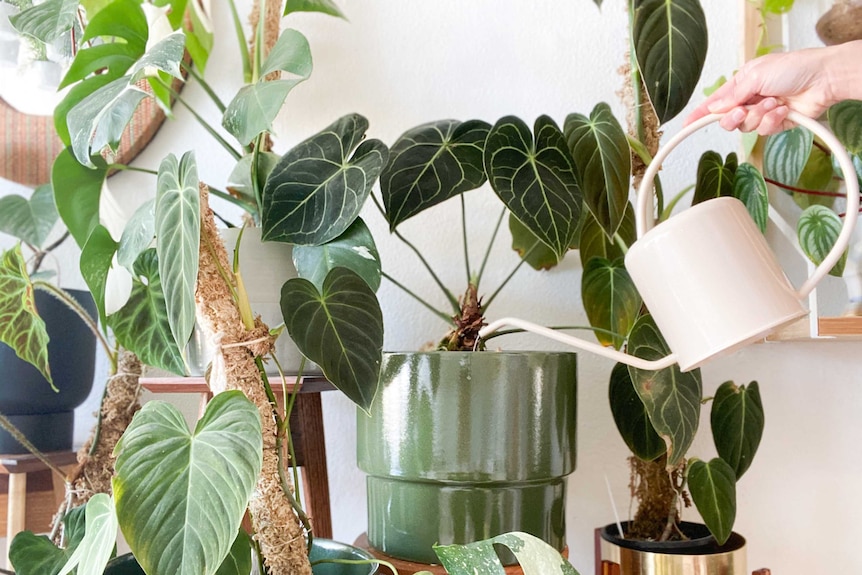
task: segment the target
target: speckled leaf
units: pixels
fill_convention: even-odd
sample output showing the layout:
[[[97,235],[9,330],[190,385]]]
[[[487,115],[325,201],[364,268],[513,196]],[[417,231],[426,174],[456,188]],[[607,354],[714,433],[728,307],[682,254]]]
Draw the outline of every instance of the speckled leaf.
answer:
[[[831,107],[828,111],[827,116],[830,128],[839,140],[847,149],[849,153],[855,155],[862,154],[862,100],[846,100]]]
[[[621,436],[632,453],[644,461],[652,461],[667,451],[667,446],[652,426],[644,405],[637,393],[626,365],[618,362],[612,370],[609,383],[609,401],[614,421]]]
[[[633,43],[643,82],[660,122],[665,123],[681,112],[691,98],[701,74],[707,50],[708,36],[705,16],[699,0],[635,0],[635,12],[633,28]]]
[[[744,163],[737,168],[733,183],[733,196],[742,201],[745,205],[747,210],[762,233],[766,232],[768,220],[768,191],[766,183],[760,171],[750,163]]]
[[[583,201],[583,195],[577,177],[576,169],[562,133],[553,120],[546,116],[539,117],[534,126],[535,138],[522,120],[513,116],[500,118],[487,137],[484,158],[485,169],[493,189],[513,214],[561,259],[575,240]]]
[[[158,261],[156,250],[152,248],[142,253],[135,265],[135,278],[132,291],[128,301],[119,311],[108,317],[108,322],[120,344],[136,354],[145,364],[177,374],[184,374],[185,368],[180,349],[173,338],[170,328],[165,300],[158,272]]]
[[[100,156],[94,156],[90,161],[96,168],[91,170],[78,162],[72,153],[71,149],[67,148],[58,155],[52,166],[52,184],[57,210],[62,220],[79,247],[84,247],[91,232],[99,223],[99,206],[102,188],[108,173],[107,164]]]
[[[840,233],[843,223],[839,216],[833,210],[821,205],[815,205],[806,209],[801,215],[797,223],[797,234],[801,249],[811,261],[818,265],[823,261],[834,245]],[[829,272],[832,276],[841,277],[843,273],[846,260],[846,252]]]
[[[485,122],[477,120],[462,122],[455,120],[440,120],[415,127],[402,134],[390,149],[390,156],[380,176],[380,185],[387,218],[392,230],[408,218],[461,193],[477,188],[486,181],[483,163],[483,152],[490,125]]]
[[[768,137],[764,149],[764,172],[767,177],[782,184],[790,186],[796,186],[810,155],[813,143],[813,133],[804,127],[799,126]]]
[[[629,371],[639,397],[643,401],[654,429],[664,440],[668,447],[668,467],[674,467],[682,461],[693,440],[699,424],[702,381],[699,368],[683,374],[676,363],[672,366],[658,371],[641,370],[630,366]],[[638,319],[629,336],[628,351],[633,355],[649,360],[653,360],[665,357],[670,351],[651,316],[647,314]]]
[[[169,154],[160,165],[157,184],[155,212],[156,251],[158,255],[159,275],[165,300],[171,332],[178,348],[184,349],[190,338],[195,322],[195,287],[197,278],[200,244],[200,199],[198,173],[193,152],[187,152],[179,162],[173,154]]]
[[[694,196],[692,206],[710,199],[733,195],[735,173],[737,169],[737,158],[735,153],[729,154],[726,160],[722,160],[721,155],[713,151],[707,151],[701,157],[698,164],[697,177]]]
[[[520,257],[525,258],[528,265],[537,270],[546,270],[555,267],[558,263],[558,258],[554,251],[538,238],[512,214],[510,213],[508,218],[510,232],[512,236],[512,249],[516,251]]]
[[[0,341],[11,347],[18,357],[36,367],[51,385],[53,390],[57,391],[53,384],[48,359],[47,345],[49,339],[44,322],[38,314],[35,303],[34,288],[27,273],[20,245],[16,246],[3,252],[0,262]]]
[[[594,257],[604,258],[612,261],[624,257],[624,252],[615,239],[611,240],[606,236],[596,220],[588,210],[584,210],[580,231],[579,252],[583,268]],[[636,239],[636,231],[634,209],[631,203],[629,202],[624,213],[623,221],[616,233],[626,246],[632,245]]]
[[[380,257],[373,236],[362,219],[358,218],[346,232],[337,238],[320,246],[294,246],[292,256],[299,277],[307,279],[318,289],[322,289],[325,279],[331,270],[337,267],[349,268],[356,273],[376,292],[381,284],[381,268]]]
[[[33,190],[29,200],[16,194],[11,194],[0,198],[0,232],[8,234],[29,244],[36,247],[41,247],[52,230],[58,218],[51,185],[39,186]]]
[[[483,541],[462,545],[435,545],[434,550],[449,575],[503,575],[505,571],[494,549],[495,544],[503,545],[513,552],[525,575],[578,575],[577,571],[561,555],[558,551],[537,537],[523,532],[510,532]]]
[[[722,458],[713,458],[708,463],[694,458],[690,463],[687,470],[689,491],[698,511],[719,545],[723,545],[731,534],[736,512],[736,478],[733,470]]]
[[[601,344],[620,349],[637,318],[642,306],[642,300],[630,276],[626,270],[622,258],[612,261],[597,257],[590,260],[583,271],[581,289],[584,307],[591,326],[618,334],[611,335],[602,331],[596,331],[595,336]]]
[[[102,575],[115,549],[118,526],[117,518],[114,508],[114,503],[110,496],[104,493],[97,493],[87,502],[85,512],[85,531],[83,537],[58,575],[66,575],[74,571],[79,575]]]
[[[320,291],[309,281],[301,278],[291,279],[284,284],[281,294],[281,307],[288,333],[303,354],[321,367],[325,376],[350,399],[365,411],[369,410],[377,391],[383,344],[383,330],[382,313],[374,293],[362,278],[351,270],[338,267],[329,272]]]
[[[570,114],[565,120],[564,131],[568,146],[576,165],[584,195],[585,204],[610,239],[622,223],[628,200],[631,171],[631,152],[624,131],[606,103],[598,103],[588,117],[580,114]]]
[[[300,143],[284,155],[270,174],[263,192],[262,207],[262,236],[265,241],[276,241],[305,245],[321,244],[340,236],[358,216],[388,156],[388,150],[380,141],[372,139],[362,142],[368,127],[368,120],[356,113],[341,118],[321,132]]]
[[[120,525],[125,538],[141,566],[149,575],[213,575],[230,551],[261,469],[262,443],[260,416],[256,407],[238,390],[216,393],[191,434],[182,413],[169,404],[161,401],[149,402],[135,416],[115,448],[116,473],[112,483]]]
[[[741,478],[750,465],[760,443],[765,423],[764,412],[757,382],[753,381],[746,387],[745,385],[737,387],[732,381],[727,381],[719,387],[713,400],[711,411],[711,426],[713,438],[718,454],[734,471],[737,480]]]

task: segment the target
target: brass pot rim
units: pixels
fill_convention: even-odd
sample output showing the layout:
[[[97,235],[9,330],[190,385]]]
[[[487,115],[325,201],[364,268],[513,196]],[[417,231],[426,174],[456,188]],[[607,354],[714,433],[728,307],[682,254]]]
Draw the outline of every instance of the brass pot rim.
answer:
[[[743,548],[746,544],[745,538],[733,531],[725,544],[719,545],[703,524],[683,521],[679,524],[684,528],[696,533],[701,533],[705,531],[708,535],[685,541],[677,541],[661,542],[619,538],[616,523],[603,526],[600,531],[603,540],[613,545],[641,552],[675,555],[709,555],[727,553],[731,553]],[[628,522],[622,522],[624,529]]]

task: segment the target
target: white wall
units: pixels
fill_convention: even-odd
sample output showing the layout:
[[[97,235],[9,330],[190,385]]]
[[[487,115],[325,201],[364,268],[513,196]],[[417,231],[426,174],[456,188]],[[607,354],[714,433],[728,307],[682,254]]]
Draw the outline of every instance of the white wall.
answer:
[[[344,113],[358,112],[370,118],[370,135],[390,144],[403,130],[425,121],[447,117],[493,121],[505,114],[517,114],[531,123],[539,114],[548,114],[561,124],[569,112],[588,113],[597,102],[607,100],[616,112],[623,112],[616,94],[623,82],[616,70],[624,60],[626,15],[621,0],[606,0],[600,12],[591,1],[521,2],[510,0],[364,2],[340,0],[350,22],[313,15],[292,15],[284,24],[304,31],[311,43],[316,67],[311,79],[291,93],[277,125],[279,151],[314,132]],[[739,486],[739,512],[735,528],[749,539],[749,568],[769,566],[777,573],[823,573],[825,564],[843,567],[846,572],[862,572],[854,544],[862,532],[854,513],[862,504],[857,478],[862,477],[862,459],[855,439],[862,436],[862,424],[857,414],[862,398],[859,343],[812,343],[760,344],[703,369],[707,393],[726,380],[760,382],[767,418],[766,434],[754,464]],[[605,478],[622,513],[628,509],[626,450],[614,427],[607,403],[606,382],[612,363],[584,354],[579,357],[579,467],[569,481],[568,540],[573,564],[585,574],[593,572],[593,528],[613,521]],[[338,394],[325,395],[328,458],[336,538],[350,542],[365,529],[365,479],[355,466],[355,425],[352,406]],[[580,305],[580,264],[574,256],[550,273],[522,270],[491,310],[491,316],[517,315],[543,323],[586,324]],[[456,202],[405,223],[402,232],[421,246],[444,279],[460,292],[465,284]],[[231,164],[225,153],[213,145],[183,109],[177,109],[177,121],[166,124],[137,163],[152,168],[167,151],[196,150],[202,178],[213,183],[223,182]],[[387,350],[411,350],[443,335],[444,325],[386,282],[379,293],[384,308]],[[710,27],[710,48],[701,84],[705,86],[736,68],[740,36],[738,2],[703,2]],[[438,305],[445,303],[409,251],[388,235],[380,215],[370,208],[365,215],[376,236],[386,270]],[[697,156],[709,147],[727,152],[735,148],[736,137],[710,127],[673,155],[663,175],[666,189],[677,191],[692,181]],[[225,99],[230,98],[241,77],[226,7],[215,1],[217,30],[225,35],[212,59],[206,76]],[[469,193],[471,256],[475,267],[498,212],[499,201],[486,189]],[[126,205],[135,205],[152,192],[153,181],[145,176],[121,174],[110,181]],[[494,251],[483,292],[489,293],[517,262],[503,240]],[[512,348],[559,349],[555,344],[526,337],[505,343]],[[690,454],[712,457],[711,438],[702,433]],[[794,276],[805,272],[784,243],[776,241]],[[191,84],[183,93],[194,102],[203,102],[200,88]],[[667,134],[679,129],[680,119],[666,126]],[[831,292],[840,307],[840,283]],[[96,402],[80,409],[83,421]]]

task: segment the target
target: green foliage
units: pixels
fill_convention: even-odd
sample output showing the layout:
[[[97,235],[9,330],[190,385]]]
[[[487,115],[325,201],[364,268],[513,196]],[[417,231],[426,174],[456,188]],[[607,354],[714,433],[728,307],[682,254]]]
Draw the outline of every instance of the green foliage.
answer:
[[[630,450],[639,458],[645,461],[653,461],[667,451],[667,446],[650,423],[649,416],[644,405],[636,391],[627,366],[621,363],[617,363],[612,370],[609,383],[609,401],[614,421],[621,436]]]
[[[84,535],[80,540],[66,563],[57,575],[66,575],[74,571],[78,575],[102,575],[115,549],[118,525],[117,517],[111,497],[104,493],[97,493],[87,502],[85,510],[85,526]]]
[[[582,266],[586,267],[587,263],[593,258],[598,257],[613,261],[624,257],[624,253],[620,243],[626,246],[631,245],[636,239],[636,232],[634,210],[632,203],[627,204],[622,223],[614,239],[609,239],[589,210],[584,210],[582,217],[579,246],[579,250]]]
[[[325,279],[330,271],[338,267],[348,268],[357,274],[376,292],[381,284],[381,264],[379,254],[371,232],[361,218],[357,218],[351,226],[339,237],[319,246],[294,246],[293,251],[293,261],[299,276],[310,281],[318,290],[322,289]]]
[[[763,9],[766,13],[777,14],[782,14],[790,11],[794,4],[795,0],[764,0],[763,5]]]
[[[118,263],[131,271],[137,258],[151,245],[156,233],[156,224],[155,217],[156,199],[154,198],[145,202],[136,209],[124,228],[117,250]]]
[[[599,330],[596,334],[597,339],[604,345],[611,345],[618,350],[622,346],[626,336],[633,326],[641,310],[642,300],[631,278],[626,270],[622,258],[612,261],[602,258],[595,257],[590,259],[583,271],[581,292],[585,310],[591,326],[614,333],[614,336]]]
[[[449,575],[503,575],[505,571],[494,549],[494,545],[501,545],[508,548],[515,555],[525,575],[579,575],[573,566],[561,556],[559,552],[535,536],[520,532],[512,532],[503,534],[486,540],[464,545],[455,545],[435,546],[434,550]]]
[[[856,100],[847,100],[834,105],[828,111],[827,116],[830,128],[851,155],[858,155],[862,154],[862,109],[862,101]]]
[[[105,303],[107,276],[111,267],[114,255],[117,251],[117,244],[104,226],[98,225],[91,233],[82,250],[79,262],[80,271],[92,295],[97,308],[101,325],[106,326],[106,314]]]
[[[692,206],[712,198],[732,196],[734,191],[735,176],[738,162],[735,154],[731,152],[723,162],[721,155],[713,151],[707,151],[701,157],[698,164],[697,176],[694,197],[692,201]]]
[[[60,217],[79,247],[83,247],[92,231],[99,223],[99,203],[103,184],[108,174],[107,163],[99,156],[94,156],[90,162],[96,169],[89,169],[77,161],[68,147],[58,155],[52,166],[52,184],[55,202]]]
[[[53,228],[59,216],[54,204],[53,191],[50,185],[42,185],[34,189],[29,200],[21,196],[12,194],[0,198],[0,232],[8,234],[34,247],[42,247]]]
[[[113,480],[113,488],[121,529],[136,558],[146,572],[152,575],[213,575],[230,551],[261,469],[262,443],[260,416],[256,407],[239,391],[227,391],[215,395],[191,434],[180,411],[169,404],[157,401],[149,402],[137,413],[116,447],[116,474]]]
[[[711,412],[711,425],[714,442],[719,456],[732,467],[737,480],[741,478],[750,465],[760,443],[765,423],[764,412],[757,382],[753,381],[747,386],[737,386],[731,381],[727,381],[719,387],[713,400]]]
[[[55,546],[46,535],[36,535],[29,531],[22,531],[14,537],[9,548],[9,559],[18,575],[57,575],[72,555],[85,536],[85,520],[86,506],[80,506],[69,511],[62,519],[66,541],[66,549],[61,549]]]
[[[764,148],[764,172],[767,177],[787,186],[796,186],[808,160],[814,140],[812,132],[800,126],[790,130],[784,131],[768,137]]]
[[[295,12],[318,12],[346,19],[345,15],[332,0],[288,0],[285,2],[284,15]]]
[[[719,545],[724,544],[730,536],[736,513],[736,478],[733,470],[722,458],[715,458],[707,462],[695,459],[689,463],[687,470],[689,488],[692,498],[702,518]]]
[[[510,213],[508,218],[509,228],[512,238],[512,249],[516,251],[532,268],[538,270],[549,269],[557,265],[559,261],[557,256],[552,249],[543,242],[528,228]]]
[[[811,261],[818,265],[823,261],[834,245],[842,228],[842,221],[834,211],[820,205],[813,205],[802,213],[797,224],[797,233],[802,250]],[[830,271],[830,275],[841,277],[846,263],[846,252]]]
[[[46,0],[45,2],[31,6],[8,18],[14,28],[23,34],[34,38],[44,43],[50,43],[57,39],[72,28],[75,23],[76,12],[78,5],[77,0]]]
[[[228,554],[214,575],[248,575],[252,569],[252,543],[251,539],[244,529],[240,528],[233,543]]]
[[[768,217],[768,192],[766,182],[759,170],[749,163],[743,163],[736,171],[732,186],[732,195],[744,203],[750,215],[762,233],[766,232]]]

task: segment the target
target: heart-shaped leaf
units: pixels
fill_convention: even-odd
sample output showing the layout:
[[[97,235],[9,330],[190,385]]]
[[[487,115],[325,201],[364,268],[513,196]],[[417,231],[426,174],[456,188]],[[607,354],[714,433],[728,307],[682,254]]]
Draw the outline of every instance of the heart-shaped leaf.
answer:
[[[537,537],[523,532],[510,532],[486,540],[463,545],[435,545],[434,550],[449,575],[502,575],[506,572],[494,548],[495,545],[502,545],[508,548],[515,556],[525,575],[578,575],[573,566],[555,549]]]
[[[117,244],[104,226],[99,225],[94,229],[82,250],[79,262],[80,271],[92,295],[97,307],[100,322],[102,326],[106,326],[106,311],[105,306],[107,277],[113,261],[114,255],[117,251]]]
[[[157,186],[155,213],[159,275],[163,289],[170,328],[178,348],[184,349],[190,338],[195,322],[195,288],[198,272],[200,240],[200,198],[198,174],[193,152],[186,152],[180,161],[171,153],[160,164]]]
[[[261,469],[262,443],[260,416],[256,407],[238,390],[221,392],[213,398],[191,434],[182,414],[167,402],[149,401],[136,415],[115,448],[116,461],[113,488],[121,529],[138,562],[149,575],[213,575],[230,551]]]
[[[567,142],[578,171],[586,205],[609,238],[613,237],[622,222],[628,201],[631,172],[631,153],[625,133],[608,105],[602,102],[595,106],[589,117],[579,114],[570,114],[565,120],[564,131]]]
[[[638,316],[643,302],[629,274],[625,268],[622,259],[612,261],[602,258],[592,258],[583,271],[581,290],[584,307],[591,326],[603,331],[596,331],[595,335],[601,344],[619,349],[623,344]]]
[[[609,401],[614,421],[621,436],[634,455],[645,461],[650,461],[654,460],[666,452],[667,446],[652,426],[643,403],[638,396],[626,365],[618,362],[612,370],[609,383]]]
[[[281,296],[281,307],[288,333],[304,355],[321,367],[325,376],[350,399],[367,412],[376,394],[382,357],[383,335],[382,313],[373,291],[359,275],[347,268],[335,268],[328,274],[320,291],[309,281],[301,278],[291,279],[283,285]]]
[[[33,286],[27,274],[24,261],[19,244],[3,253],[0,262],[0,341],[12,348],[18,357],[36,367],[56,391],[52,381],[48,359],[47,347],[49,339],[44,322],[38,314],[35,303]]]
[[[724,162],[720,155],[713,151],[707,151],[701,156],[698,166],[696,186],[692,206],[710,199],[733,195],[735,173],[738,165],[736,154],[731,152]]]
[[[761,232],[765,234],[768,221],[768,191],[765,179],[757,168],[749,163],[744,163],[738,167],[733,180],[733,195],[744,203],[749,213]]]
[[[287,0],[285,4],[284,13],[285,16],[293,12],[318,12],[346,19],[344,14],[332,0]]]
[[[85,520],[85,534],[58,575],[66,575],[77,569],[76,574],[81,575],[97,575],[103,573],[107,564],[111,557],[116,545],[118,522],[111,497],[104,493],[97,493],[86,503]]]
[[[732,467],[737,480],[741,478],[750,465],[760,443],[765,423],[763,407],[757,382],[753,381],[747,386],[738,387],[731,381],[727,381],[719,387],[714,397],[711,412],[711,427],[714,442],[719,456]]]
[[[178,374],[186,373],[181,352],[172,335],[164,296],[158,271],[158,261],[156,250],[152,248],[142,253],[135,265],[135,274],[139,277],[134,280],[132,292],[127,303],[116,313],[108,317],[108,322],[120,344],[138,355],[143,363]]]
[[[731,534],[736,512],[736,478],[733,470],[722,458],[713,458],[708,463],[694,458],[689,464],[687,473],[689,490],[696,507],[702,518],[719,545],[723,545]]]
[[[124,227],[117,252],[118,262],[129,270],[133,269],[134,263],[141,254],[152,245],[156,232],[155,211],[156,201],[154,197],[140,205],[133,214]]]
[[[361,218],[357,218],[344,234],[335,239],[320,246],[294,246],[293,251],[293,261],[299,277],[307,279],[318,289],[322,289],[325,279],[330,271],[338,267],[348,268],[356,273],[376,292],[381,284],[381,267],[379,254],[371,232]]]
[[[796,186],[810,155],[813,143],[813,133],[806,128],[799,126],[768,137],[765,144],[763,161],[764,165],[764,172],[767,177],[784,185],[792,187]]]
[[[636,0],[633,28],[633,43],[638,64],[643,78],[643,82],[660,122],[665,123],[681,112],[691,98],[701,74],[707,50],[708,36],[705,16],[699,0]]]
[[[62,220],[79,247],[83,247],[92,231],[99,223],[99,204],[103,185],[108,174],[107,164],[101,157],[95,156],[90,160],[95,169],[89,169],[77,161],[69,147],[58,155],[52,166],[52,184],[57,210]]]
[[[368,121],[357,113],[341,118],[321,132],[299,144],[282,157],[271,173],[264,189],[262,203],[262,237],[264,241],[277,241],[302,245],[319,245],[340,236],[358,216],[387,158],[388,150],[380,141],[371,139],[360,144],[368,127]]]
[[[35,247],[41,247],[52,230],[58,218],[58,214],[54,202],[53,191],[50,185],[43,185],[34,189],[29,200],[21,196],[12,194],[0,198],[0,232],[6,233]]]
[[[389,159],[380,176],[380,185],[387,218],[391,229],[395,229],[400,223],[424,210],[459,194],[480,187],[486,180],[483,163],[484,145],[491,126],[485,122],[476,120],[465,122],[454,120],[440,120],[415,127],[402,134],[390,149]]]
[[[75,25],[78,4],[78,0],[47,0],[42,3],[29,6],[17,14],[8,18],[14,28],[23,34],[34,38],[47,44],[51,43]]]
[[[509,217],[509,227],[512,238],[512,247],[533,269],[540,270],[546,270],[555,267],[559,261],[557,256],[552,249],[543,242],[512,214],[510,212]]]
[[[15,536],[9,549],[9,559],[17,575],[57,575],[72,552],[57,548],[46,535],[36,535],[30,531],[22,531]]]
[[[839,216],[833,210],[821,205],[813,205],[805,210],[801,215],[797,223],[797,234],[801,249],[813,263],[819,265],[832,249],[840,233],[843,224]],[[830,271],[830,275],[841,277],[846,263],[846,252]]]
[[[846,100],[832,106],[828,111],[827,116],[830,128],[839,140],[847,149],[850,154],[857,155],[862,154],[862,100]]]
[[[702,398],[702,381],[699,368],[683,374],[676,363],[672,366],[658,371],[645,370],[629,367],[629,371],[636,390],[648,413],[653,427],[668,445],[668,467],[675,467],[682,461],[693,440],[699,424],[700,412],[700,402]],[[628,350],[632,355],[650,360],[661,359],[671,352],[651,316],[647,314],[638,319],[629,336]]]
[[[535,138],[522,120],[513,116],[500,118],[487,137],[484,158],[485,170],[493,189],[513,214],[561,259],[575,239],[583,201],[583,197],[576,170],[563,134],[553,120],[546,116],[539,117],[534,126]]]
[[[300,32],[287,28],[282,33],[263,65],[261,79],[271,72],[282,71],[290,73],[293,77],[271,81],[261,81],[243,86],[226,108],[222,121],[223,127],[243,145],[247,145],[259,134],[264,131],[271,131],[272,124],[290,91],[310,76],[312,69],[311,54],[307,39]]]
[[[590,260],[596,257],[607,259],[612,261],[624,257],[624,251],[617,241],[622,241],[625,246],[631,246],[636,239],[636,231],[634,209],[629,201],[625,210],[623,220],[618,230],[615,238],[611,239],[607,237],[595,218],[588,210],[584,210],[580,231],[579,252],[582,266],[585,267]]]

